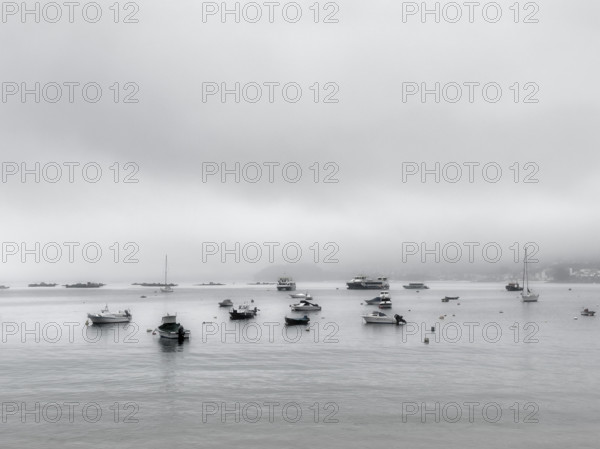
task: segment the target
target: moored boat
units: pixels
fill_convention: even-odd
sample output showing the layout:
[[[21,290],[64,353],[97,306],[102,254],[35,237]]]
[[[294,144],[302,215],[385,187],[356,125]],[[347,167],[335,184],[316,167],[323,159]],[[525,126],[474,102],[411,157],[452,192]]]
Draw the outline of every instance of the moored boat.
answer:
[[[167,255],[165,255],[165,279],[164,284],[160,289],[161,292],[166,293],[170,293],[174,292],[174,290],[170,284],[168,284],[167,279],[167,272],[168,262]]]
[[[233,306],[233,302],[229,299],[226,299],[218,303],[220,307],[231,307]]]
[[[287,317],[286,315],[285,319],[286,325],[304,325],[308,324],[310,320],[308,316],[304,315],[306,316],[299,318],[291,317]]]
[[[371,305],[377,305],[383,300],[387,299],[391,299],[389,291],[381,291],[379,296],[365,301],[366,304]]]
[[[230,313],[230,319],[234,320],[238,320],[249,319],[255,317],[258,311],[257,307],[251,308],[249,304],[245,303],[246,304],[239,305],[237,309],[233,307]]]
[[[177,323],[176,315],[170,315],[168,314],[162,317],[162,323],[157,329],[160,337],[164,338],[173,339],[177,339],[181,341],[190,338],[190,331],[185,329],[180,323]]]
[[[517,282],[509,282],[505,287],[506,290],[509,291],[522,291],[523,289],[523,287]]]
[[[300,293],[290,294],[289,296],[293,299],[304,299],[311,300],[312,298],[312,296],[307,292],[305,293]]]
[[[429,289],[429,287],[423,283],[410,283],[406,285],[403,285],[403,288],[408,289],[415,289],[419,290],[424,289]]]
[[[401,315],[395,314],[393,317],[389,316],[382,312],[375,311],[367,315],[363,315],[362,317],[366,323],[375,324],[394,324],[398,325],[402,324],[406,324],[406,322]]]
[[[104,309],[102,309],[100,313],[96,313],[94,314],[88,313],[88,317],[92,322],[94,324],[129,323],[132,318],[129,309],[123,311],[119,311],[115,313],[109,311],[108,305],[106,305]]]
[[[585,308],[581,313],[582,316],[594,316],[596,312],[588,309],[589,308]]]
[[[389,289],[389,283],[387,277],[379,277],[375,279],[368,277],[364,275],[357,275],[353,279],[346,283],[348,289],[375,289],[379,290],[384,289]]]
[[[381,309],[388,309],[392,307],[392,304],[391,299],[387,298],[389,299],[382,299],[379,303],[378,307]]]
[[[319,311],[321,310],[321,306],[317,305],[319,304],[312,303],[306,300],[301,300],[299,303],[290,305],[293,311]]]
[[[523,290],[521,296],[523,302],[538,302],[539,294],[534,292],[530,290],[529,286],[528,275],[528,265],[527,252],[527,248],[525,245],[524,252],[524,260],[523,283]]]
[[[296,289],[296,284],[291,277],[287,277],[283,276],[285,277],[280,277],[277,284],[277,290],[280,291],[295,291]]]

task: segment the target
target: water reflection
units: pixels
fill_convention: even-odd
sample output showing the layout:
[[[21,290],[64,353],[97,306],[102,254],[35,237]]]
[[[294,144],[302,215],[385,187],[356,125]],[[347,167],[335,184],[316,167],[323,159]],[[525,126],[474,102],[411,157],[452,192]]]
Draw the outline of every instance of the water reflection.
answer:
[[[166,353],[173,352],[183,352],[185,346],[186,341],[184,340],[180,341],[177,339],[160,338],[159,336],[158,342],[162,352]]]

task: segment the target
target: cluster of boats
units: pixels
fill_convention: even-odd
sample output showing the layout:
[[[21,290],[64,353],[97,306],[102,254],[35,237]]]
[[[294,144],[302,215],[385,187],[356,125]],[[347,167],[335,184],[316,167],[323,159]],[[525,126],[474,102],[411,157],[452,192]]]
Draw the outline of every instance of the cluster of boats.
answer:
[[[365,323],[378,324],[394,324],[398,325],[402,324],[406,324],[406,322],[401,315],[395,314],[393,317],[379,311],[375,311],[362,316]],[[389,291],[385,290],[380,292],[379,296],[373,298],[365,301],[366,305],[377,305],[379,309],[388,309],[392,307],[391,297]]]
[[[171,339],[177,339],[181,341],[190,338],[190,331],[185,329],[179,322],[178,324],[176,315],[171,315],[167,313],[167,315],[163,316],[161,324],[155,330],[161,337]],[[132,322],[132,315],[129,309],[121,310],[117,312],[111,312],[108,307],[108,304],[98,313],[88,313],[88,320],[97,325],[108,324],[119,324]]]

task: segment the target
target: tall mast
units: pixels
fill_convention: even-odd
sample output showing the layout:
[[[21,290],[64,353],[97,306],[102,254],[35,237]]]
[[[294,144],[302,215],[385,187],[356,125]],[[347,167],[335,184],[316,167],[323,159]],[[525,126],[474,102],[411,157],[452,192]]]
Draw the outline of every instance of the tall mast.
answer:
[[[165,259],[165,287],[167,287],[167,257],[168,257],[166,254]]]
[[[524,251],[524,262],[523,281],[523,287],[525,291],[526,283],[527,275],[526,277],[527,267],[527,249],[525,246]]]

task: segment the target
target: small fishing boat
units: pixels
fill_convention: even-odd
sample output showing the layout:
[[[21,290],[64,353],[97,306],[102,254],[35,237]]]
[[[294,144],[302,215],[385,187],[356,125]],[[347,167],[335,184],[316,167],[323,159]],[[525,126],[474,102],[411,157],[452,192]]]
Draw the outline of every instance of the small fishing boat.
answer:
[[[180,341],[190,338],[190,331],[185,329],[180,323],[177,323],[176,315],[170,315],[168,314],[162,317],[162,324],[156,329],[161,337],[171,339],[177,339]]]
[[[322,307],[317,304],[312,303],[306,300],[301,300],[300,303],[290,305],[293,311],[320,311]]]
[[[286,325],[306,325],[309,323],[310,319],[305,315],[305,316],[300,318],[288,317],[286,315],[285,319]]]
[[[366,323],[375,324],[394,324],[398,325],[402,324],[406,324],[406,322],[401,315],[395,314],[394,317],[389,316],[382,312],[375,311],[367,315],[363,315],[362,317]]]
[[[249,319],[255,317],[258,311],[257,307],[251,308],[249,304],[245,303],[241,305],[239,305],[237,309],[233,308],[230,312],[230,319],[235,320],[240,320]]]
[[[523,289],[523,287],[517,282],[509,282],[505,287],[506,290],[509,291],[522,291]]]
[[[446,297],[444,298],[442,298],[441,301],[444,302],[448,302],[451,300]]]
[[[589,308],[585,308],[581,313],[582,316],[594,316],[596,312],[588,309]]]
[[[229,299],[226,299],[218,303],[220,307],[231,307],[233,306],[233,302]]]
[[[403,285],[403,288],[408,289],[412,289],[419,290],[424,289],[428,289],[430,288],[423,283],[410,283],[407,285]]]
[[[132,317],[129,310],[119,311],[115,313],[109,311],[107,304],[104,309],[102,309],[100,313],[96,313],[94,314],[88,313],[88,317],[92,322],[94,324],[100,324],[123,323],[128,323],[131,321]]]
[[[458,300],[459,298],[459,296],[445,296],[445,298],[443,299],[450,300]]]

